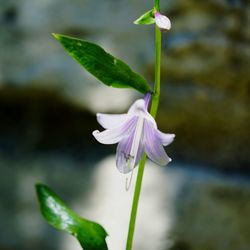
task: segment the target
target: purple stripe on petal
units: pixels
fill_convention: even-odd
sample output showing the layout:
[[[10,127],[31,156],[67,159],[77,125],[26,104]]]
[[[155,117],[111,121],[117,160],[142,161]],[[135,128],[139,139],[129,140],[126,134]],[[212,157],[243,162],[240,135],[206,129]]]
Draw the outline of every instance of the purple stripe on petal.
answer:
[[[157,129],[157,125],[154,118],[153,117],[147,110],[144,114],[145,119],[151,124],[152,127],[153,125],[153,128]]]
[[[93,135],[97,141],[103,144],[113,144],[117,143],[122,140],[122,138],[127,136],[134,129],[137,119],[138,118],[134,117],[129,120],[125,122],[121,125],[115,128],[111,129],[103,130],[105,131],[101,132],[97,130],[93,131]]]
[[[148,110],[148,108],[151,98],[151,93],[147,93],[144,97],[145,105],[145,109]]]
[[[163,166],[169,163],[171,160],[166,153],[163,147],[161,142],[156,133],[156,131],[150,123],[151,122],[145,121],[144,124],[144,144],[146,153],[151,160],[156,163]]]
[[[119,126],[126,121],[129,117],[127,114],[107,114],[97,113],[97,119],[100,124],[103,128],[108,129],[114,128],[118,126]]]
[[[116,164],[117,168],[120,172],[125,174],[130,172],[133,169],[128,163],[129,160],[132,160],[130,153],[134,135],[134,130],[131,134],[123,138],[119,143],[117,148],[116,157]]]

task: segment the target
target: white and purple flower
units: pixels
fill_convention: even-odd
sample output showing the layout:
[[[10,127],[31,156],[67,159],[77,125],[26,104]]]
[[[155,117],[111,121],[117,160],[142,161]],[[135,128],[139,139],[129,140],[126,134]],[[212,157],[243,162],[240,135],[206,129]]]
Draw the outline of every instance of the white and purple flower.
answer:
[[[165,16],[158,12],[156,12],[154,13],[155,21],[156,25],[163,31],[167,31],[171,29],[171,23],[170,19],[166,16]]]
[[[113,144],[118,143],[116,158],[116,166],[121,173],[128,173],[133,170],[141,158],[144,152],[145,152],[152,161],[163,166],[169,163],[171,160],[165,152],[164,147],[170,144],[173,140],[175,136],[174,134],[166,134],[161,132],[157,129],[157,125],[153,117],[147,111],[151,95],[147,94],[144,99],[140,99],[134,102],[128,111],[128,113],[122,114],[105,114],[97,113],[97,119],[101,126],[106,129],[102,132],[95,130],[93,134],[97,141],[103,144]]]

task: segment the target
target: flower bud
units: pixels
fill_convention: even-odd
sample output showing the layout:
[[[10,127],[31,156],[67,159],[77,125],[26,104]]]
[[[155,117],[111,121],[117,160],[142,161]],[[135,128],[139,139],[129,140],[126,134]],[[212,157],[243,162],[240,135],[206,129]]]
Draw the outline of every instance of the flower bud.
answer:
[[[162,30],[160,31],[165,31],[170,30],[171,26],[171,22],[167,16],[165,16],[158,12],[156,12],[154,13],[156,25]]]

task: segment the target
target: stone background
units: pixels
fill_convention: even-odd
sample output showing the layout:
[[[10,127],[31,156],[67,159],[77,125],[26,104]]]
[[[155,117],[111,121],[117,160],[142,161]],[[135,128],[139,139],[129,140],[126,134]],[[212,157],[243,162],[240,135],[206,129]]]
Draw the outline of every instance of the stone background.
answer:
[[[132,23],[139,15],[152,7],[152,1],[132,0],[35,0],[0,0],[0,163],[1,173],[0,181],[1,199],[0,216],[1,224],[0,249],[74,249],[65,243],[64,248],[59,242],[66,242],[63,237],[45,224],[39,215],[34,195],[33,184],[38,181],[44,181],[57,189],[74,206],[101,222],[105,214],[99,216],[96,203],[92,206],[85,204],[80,208],[81,202],[92,194],[88,187],[92,185],[99,195],[101,205],[116,209],[116,200],[103,200],[123,184],[115,182],[112,171],[106,178],[116,186],[106,192],[100,193],[107,181],[101,177],[99,186],[94,181],[102,164],[102,158],[115,152],[115,147],[100,146],[92,139],[91,132],[98,127],[95,117],[96,112],[124,112],[135,98],[140,96],[132,90],[117,90],[100,84],[69,57],[51,35],[52,32],[71,35],[98,43],[113,54],[128,63],[152,84],[154,76],[154,35],[153,26],[137,26]],[[141,236],[136,239],[137,249],[182,250],[249,250],[250,221],[246,220],[250,211],[250,156],[249,152],[250,142],[249,128],[250,120],[249,106],[250,98],[250,2],[246,0],[210,0],[206,1],[184,0],[161,0],[162,11],[172,19],[172,30],[163,36],[162,81],[162,96],[157,120],[160,129],[177,134],[175,142],[166,150],[174,161],[171,170],[152,170],[152,190],[147,189],[146,181],[144,196],[147,215],[152,218],[147,224],[141,224]],[[120,224],[122,232],[110,241],[111,249],[120,250],[126,234],[126,222]],[[151,192],[157,193],[155,207],[150,209]],[[144,242],[150,233],[156,238],[151,240],[155,245],[150,246]],[[109,224],[104,218],[103,223],[112,232],[119,224]],[[153,178],[161,178],[163,187],[154,183]],[[125,220],[118,216],[117,221]],[[171,181],[172,176],[177,182]],[[154,216],[157,211],[159,218]]]

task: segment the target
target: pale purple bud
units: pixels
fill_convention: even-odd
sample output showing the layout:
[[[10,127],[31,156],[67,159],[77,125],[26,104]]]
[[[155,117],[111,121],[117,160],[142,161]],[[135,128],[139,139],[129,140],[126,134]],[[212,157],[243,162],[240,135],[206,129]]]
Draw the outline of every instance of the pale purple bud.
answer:
[[[163,31],[166,31],[171,29],[171,22],[167,16],[165,16],[158,12],[156,12],[154,13],[156,25]]]

